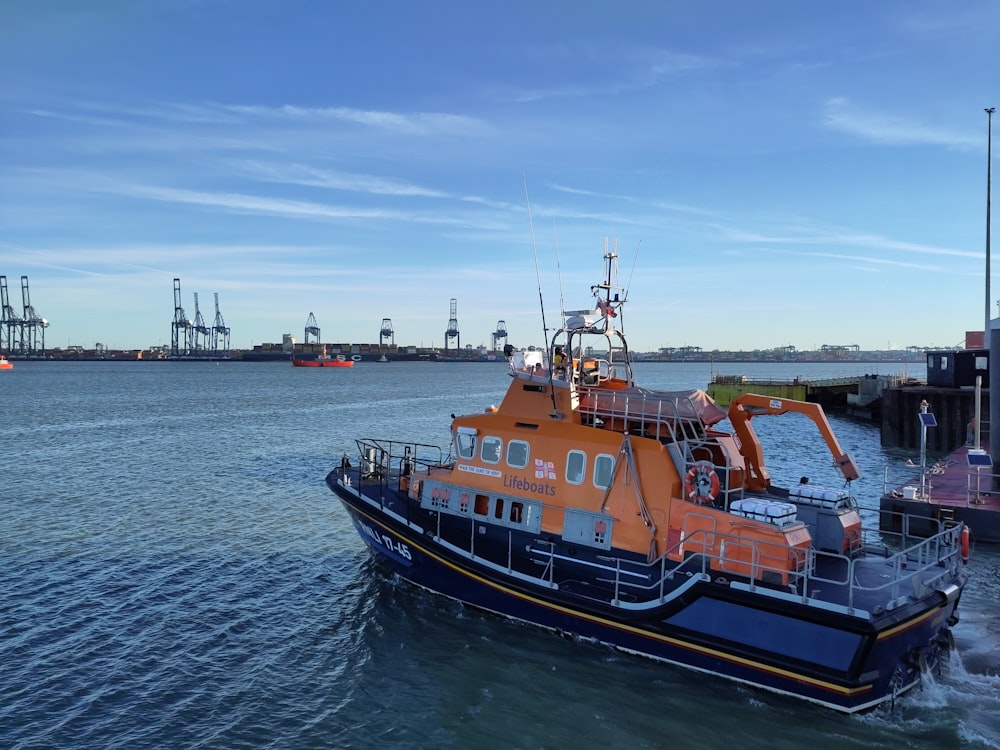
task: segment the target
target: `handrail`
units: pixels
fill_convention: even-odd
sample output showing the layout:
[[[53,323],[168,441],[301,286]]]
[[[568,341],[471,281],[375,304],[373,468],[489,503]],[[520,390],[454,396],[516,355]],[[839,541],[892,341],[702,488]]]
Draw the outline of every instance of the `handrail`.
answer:
[[[745,587],[828,607],[844,607],[849,614],[858,614],[857,600],[861,593],[883,593],[883,598],[874,604],[888,610],[900,606],[908,593],[915,593],[914,580],[930,586],[934,578],[915,577],[934,567],[942,567],[941,575],[960,564],[960,523],[924,518],[917,519],[920,523],[937,522],[937,532],[926,538],[910,532],[910,517],[902,513],[879,511],[901,517],[900,532],[866,532],[862,539],[862,554],[851,555],[807,549],[796,569],[769,563],[768,559],[787,561],[794,548],[710,529],[689,530],[679,541],[652,562],[624,561],[619,557],[598,557],[606,563],[615,606],[652,607],[665,601],[675,576],[699,575],[704,577],[733,575],[727,568],[749,569],[749,577],[737,572],[737,578],[750,578]],[[357,468],[359,481],[368,479],[387,483],[393,462],[401,479],[418,466],[429,470],[445,466],[443,450],[438,446],[399,441],[360,439],[356,441],[362,455],[362,466]],[[555,543],[535,540],[539,546],[531,546],[532,553],[548,559],[540,575],[529,577],[550,586],[558,586],[556,566],[580,563],[557,555]],[[864,567],[877,565],[889,573],[887,581],[873,576],[864,581]],[[782,576],[788,586],[780,588],[761,582],[767,572]],[[819,561],[834,563],[823,567],[844,572],[836,578],[816,573]],[[506,570],[513,571],[513,534],[509,530]],[[474,532],[466,555],[477,559]],[[631,606],[624,601],[626,592],[643,600]],[[832,593],[824,587],[840,587],[837,597],[819,596]],[[500,561],[482,559],[492,566]],[[678,562],[673,557],[685,558]]]
[[[824,586],[837,586],[847,593],[836,599],[845,600],[844,608],[849,613],[858,613],[857,599],[860,593],[885,593],[878,605],[887,610],[900,606],[904,596],[904,581],[907,591],[913,592],[912,578],[936,566],[957,567],[960,557],[958,542],[958,525],[951,525],[939,533],[894,552],[884,545],[870,545],[866,555],[853,557],[842,554],[809,549],[800,569],[791,571],[767,563],[765,546],[786,552],[788,548],[715,531],[697,530],[669,551],[679,550],[680,545],[698,546],[702,550],[679,562],[673,561],[666,553],[651,563],[629,562],[624,569],[621,558],[600,557],[614,567],[614,577],[606,580],[614,585],[613,601],[620,602],[624,590],[644,596],[646,603],[665,602],[667,583],[677,575],[698,574],[705,576],[724,574],[726,563],[750,567],[748,588],[752,591],[774,589],[759,583],[765,572],[788,575],[791,584],[782,593],[792,593],[803,602],[824,602],[833,607],[838,601],[817,596]],[[703,538],[710,535],[718,540],[733,542],[741,549],[750,548],[751,560],[727,557],[723,543],[719,545],[720,552],[714,552]],[[888,567],[891,572],[887,582],[877,584],[865,583],[861,574],[866,566]],[[831,577],[816,573],[818,560],[839,561],[843,576]],[[545,572],[547,582],[553,582],[556,556],[550,547]],[[621,574],[647,571],[648,583],[636,581]],[[919,539],[905,530],[900,539]],[[534,549],[535,553],[546,554],[543,550]]]
[[[703,425],[691,400],[676,396],[667,397],[654,394],[623,392],[595,387],[582,386],[579,410],[581,415],[605,419],[620,419],[626,426],[635,422],[643,433],[652,430],[651,436],[659,440],[667,438],[677,441],[699,437],[703,432]],[[692,416],[684,416],[683,412],[688,412]],[[666,430],[668,434],[662,434],[661,429]]]

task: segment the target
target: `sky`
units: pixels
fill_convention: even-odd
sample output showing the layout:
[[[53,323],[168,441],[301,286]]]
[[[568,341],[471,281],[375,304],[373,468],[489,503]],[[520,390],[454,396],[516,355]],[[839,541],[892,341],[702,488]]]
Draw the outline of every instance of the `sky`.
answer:
[[[591,285],[601,282],[605,247],[616,247],[627,304],[620,319],[634,351],[694,345],[708,351],[857,346],[864,350],[955,346],[997,314],[1000,274],[991,272],[991,306],[986,295],[988,107],[1000,106],[1000,4],[992,0],[829,0],[569,1],[481,3],[464,0],[3,0],[0,4],[0,270],[18,313],[26,275],[33,309],[48,321],[45,346],[131,349],[170,344],[176,278],[185,317],[216,321],[215,294],[234,349],[303,335],[311,312],[325,342],[379,343],[383,318],[391,319],[395,344],[442,348],[455,299],[459,336],[449,347],[490,346],[501,321],[514,346],[542,345],[563,311],[592,307]]]

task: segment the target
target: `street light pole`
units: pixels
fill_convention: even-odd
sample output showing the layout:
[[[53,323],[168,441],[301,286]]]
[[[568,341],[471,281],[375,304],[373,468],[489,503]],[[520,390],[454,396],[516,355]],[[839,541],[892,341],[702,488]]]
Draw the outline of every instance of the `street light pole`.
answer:
[[[991,187],[992,165],[992,116],[995,111],[994,107],[984,109],[988,116],[988,147],[987,172],[986,232],[986,283],[984,347],[988,348],[989,344],[991,312],[992,305],[990,288],[991,282],[990,274],[991,242]]]

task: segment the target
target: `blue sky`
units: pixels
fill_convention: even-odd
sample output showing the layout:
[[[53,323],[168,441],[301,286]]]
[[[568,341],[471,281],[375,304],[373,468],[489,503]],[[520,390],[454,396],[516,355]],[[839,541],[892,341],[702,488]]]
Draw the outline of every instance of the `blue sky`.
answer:
[[[550,327],[565,309],[588,306],[590,285],[599,281],[605,238],[617,241],[629,303],[624,319],[633,349],[697,345],[706,350],[855,345],[868,349],[955,345],[985,323],[987,117],[983,108],[1000,105],[1000,4],[993,0],[788,2],[733,0],[633,2],[342,2],[311,0],[5,0],[0,6],[0,269],[19,308],[22,274],[29,278],[32,306],[50,322],[45,344],[137,348],[170,342],[174,278],[180,278],[185,312],[213,322],[215,292],[235,348],[302,335],[308,315],[314,312],[325,342],[378,343],[382,318],[392,318],[396,344],[441,346],[455,297],[462,346],[486,344],[502,319],[514,345],[542,344],[539,289]]]

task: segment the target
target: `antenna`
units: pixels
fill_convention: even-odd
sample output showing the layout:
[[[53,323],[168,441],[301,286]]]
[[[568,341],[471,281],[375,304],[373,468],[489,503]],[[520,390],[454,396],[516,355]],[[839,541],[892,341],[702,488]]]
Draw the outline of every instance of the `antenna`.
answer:
[[[565,325],[566,320],[563,287],[561,276],[561,268],[559,252],[559,247],[557,230],[555,221],[553,221],[553,226],[557,265],[557,271],[560,294],[560,308],[561,324]]]
[[[637,263],[638,256],[642,241],[640,240],[637,246],[635,255],[633,261],[633,265],[630,273],[628,282],[624,290],[623,295],[622,302],[627,301],[631,283]],[[621,324],[624,325],[624,321],[622,318]]]
[[[544,351],[548,354],[549,350],[548,330],[546,325],[537,252],[535,243],[529,198],[526,179],[522,171],[527,206],[533,253],[534,257],[538,287],[545,347]],[[550,415],[554,418],[562,419],[562,415],[558,410],[553,379],[553,370],[552,363],[550,359],[548,370],[549,388],[553,409]]]
[[[539,269],[537,252],[535,242],[530,205],[530,200],[528,193],[526,178],[522,172],[527,206],[532,247],[534,258],[539,295],[539,298],[543,328],[543,336],[545,343],[545,351],[548,351],[549,345],[547,333],[548,329],[546,324]]]

